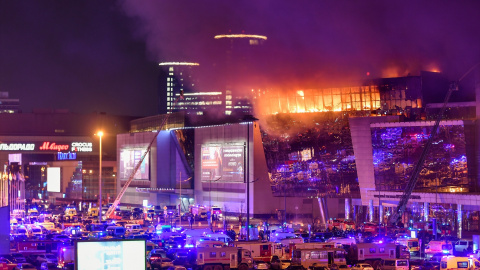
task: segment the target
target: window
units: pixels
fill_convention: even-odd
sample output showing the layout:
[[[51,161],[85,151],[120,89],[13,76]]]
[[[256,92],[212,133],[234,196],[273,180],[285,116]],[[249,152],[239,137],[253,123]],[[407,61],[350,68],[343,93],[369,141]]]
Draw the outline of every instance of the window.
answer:
[[[384,261],[384,265],[387,266],[395,266],[395,261]]]
[[[216,256],[216,252],[210,252],[210,258],[215,258]]]
[[[226,257],[226,252],[221,252],[220,257]]]
[[[381,247],[379,249],[379,253],[385,253],[385,248]]]
[[[371,253],[376,253],[376,248],[370,248],[369,251],[369,253],[373,254]]]
[[[468,268],[468,261],[463,261],[461,262],[457,262],[457,268]]]
[[[408,262],[405,260],[398,260],[397,262],[397,266],[408,266]]]

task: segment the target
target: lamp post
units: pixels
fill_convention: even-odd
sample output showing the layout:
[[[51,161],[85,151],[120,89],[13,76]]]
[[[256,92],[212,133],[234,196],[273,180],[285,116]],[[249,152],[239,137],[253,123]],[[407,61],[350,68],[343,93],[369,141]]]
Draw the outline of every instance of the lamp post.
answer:
[[[99,223],[103,222],[102,221],[102,139],[103,133],[104,132],[101,131],[97,132],[97,136],[99,136],[99,181],[98,188],[99,186],[98,204],[99,206],[98,211]]]

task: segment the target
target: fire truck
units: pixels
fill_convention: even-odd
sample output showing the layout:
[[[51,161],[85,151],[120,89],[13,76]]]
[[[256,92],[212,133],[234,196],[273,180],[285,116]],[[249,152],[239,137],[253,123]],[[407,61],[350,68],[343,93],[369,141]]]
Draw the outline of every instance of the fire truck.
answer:
[[[354,264],[360,262],[365,262],[369,263],[377,270],[378,263],[383,259],[410,259],[410,254],[407,248],[404,246],[393,243],[357,243],[356,245],[352,245],[350,249],[348,250],[347,261],[348,264]]]
[[[58,268],[62,269],[68,265],[71,264],[75,263],[75,246],[67,245],[63,245],[65,246],[59,246],[58,251]]]
[[[285,254],[283,254],[281,245],[275,243],[269,242],[236,242],[235,245],[236,247],[244,249],[249,250],[254,261],[261,261],[270,262],[272,256],[275,255],[281,257]]]
[[[37,240],[31,241],[27,240],[29,241],[16,241],[14,248],[16,251],[25,255],[42,254],[49,253],[57,250],[57,245],[58,247],[61,243],[60,241],[50,240]]]
[[[247,270],[253,268],[253,262],[250,251],[246,249],[234,247],[197,247],[195,251],[195,264],[194,269],[199,270],[217,270],[230,269]]]

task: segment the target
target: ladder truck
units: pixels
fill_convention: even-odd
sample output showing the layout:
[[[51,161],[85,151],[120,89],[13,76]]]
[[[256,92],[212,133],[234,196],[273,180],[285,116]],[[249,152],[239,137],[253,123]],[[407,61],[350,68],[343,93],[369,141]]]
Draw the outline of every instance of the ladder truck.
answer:
[[[418,177],[423,167],[424,162],[431,146],[437,134],[439,125],[442,119],[449,101],[451,95],[453,91],[458,91],[458,83],[466,77],[473,70],[480,65],[480,63],[477,63],[471,68],[457,81],[451,82],[443,103],[441,110],[436,120],[431,133],[421,154],[419,160],[414,169],[405,189],[395,210],[391,216],[389,220],[391,224],[397,224],[404,212],[408,203],[410,196],[414,189],[418,179]]]
[[[180,99],[183,99],[183,90],[181,90],[179,95],[176,99],[168,114],[165,116],[156,134],[155,135],[152,139],[139,161],[134,168],[131,173],[128,179],[117,196],[115,200],[109,208],[105,215],[106,219],[111,218],[116,208],[120,202],[129,185],[130,185],[133,180],[136,173],[140,167],[144,160],[146,156],[151,150],[151,148],[156,139],[161,131],[163,126],[165,125],[168,119],[171,114],[172,110]]]

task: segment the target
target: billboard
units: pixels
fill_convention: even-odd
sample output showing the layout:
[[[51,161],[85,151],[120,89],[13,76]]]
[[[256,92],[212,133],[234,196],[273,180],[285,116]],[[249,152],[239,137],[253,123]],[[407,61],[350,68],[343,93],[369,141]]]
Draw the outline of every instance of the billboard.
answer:
[[[127,180],[130,176],[132,172],[135,167],[139,162],[143,154],[145,153],[146,149],[142,148],[141,149],[137,148],[125,148],[120,150],[120,165],[119,172],[121,180]],[[150,180],[149,171],[150,173],[149,158],[150,154],[148,153],[146,156],[137,172],[135,173],[134,180]]]
[[[216,180],[224,182],[244,182],[244,145],[229,145],[223,144],[221,145],[202,145],[201,152],[202,161],[201,162],[201,181],[209,181]]]
[[[133,269],[146,270],[146,244],[145,240],[137,239],[131,239],[127,240],[110,240],[88,241],[76,241],[76,270],[127,270]]]
[[[47,191],[50,192],[61,192],[60,183],[61,178],[60,167],[47,167]]]

